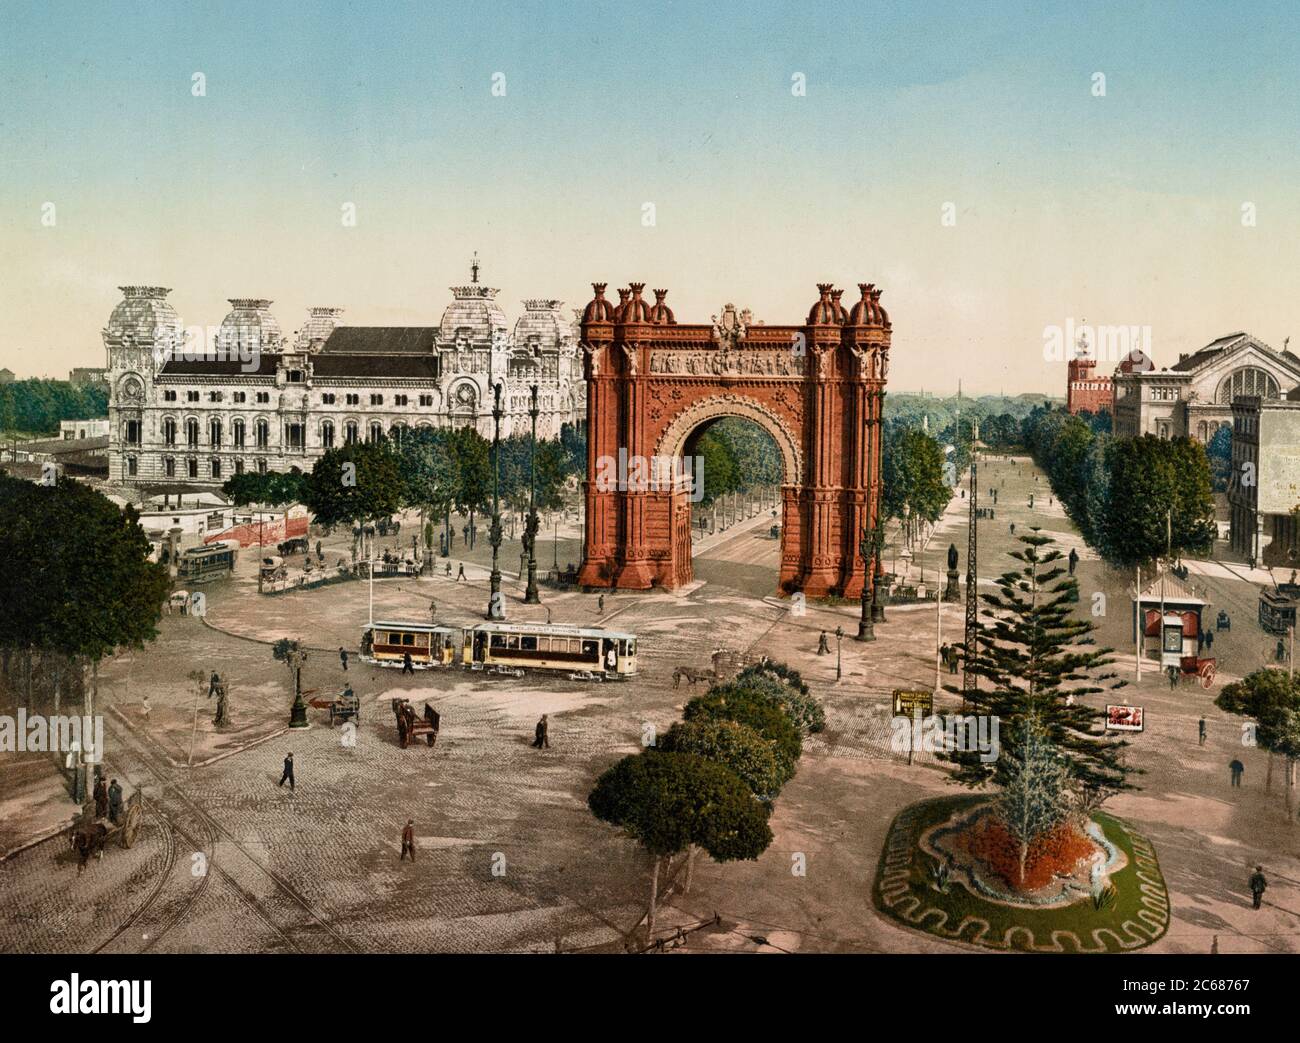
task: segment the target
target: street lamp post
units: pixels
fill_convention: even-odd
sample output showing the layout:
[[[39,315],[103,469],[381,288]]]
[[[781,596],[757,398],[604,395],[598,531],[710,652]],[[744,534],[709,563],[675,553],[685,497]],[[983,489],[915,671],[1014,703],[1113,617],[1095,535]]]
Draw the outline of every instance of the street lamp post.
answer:
[[[494,395],[493,415],[494,427],[493,450],[493,512],[489,536],[492,549],[492,567],[490,575],[490,593],[487,618],[498,621],[504,619],[501,594],[501,574],[499,568],[499,550],[502,540],[502,528],[499,510],[499,471],[500,425],[502,414],[502,381],[493,385]]]
[[[530,408],[529,413],[531,420],[530,463],[530,501],[529,512],[525,526],[524,537],[527,553],[527,584],[524,601],[528,604],[540,604],[540,599],[537,584],[537,565],[535,553],[535,547],[539,526],[539,521],[536,509],[536,480],[535,457],[537,422],[539,413],[538,402],[538,385],[534,384],[530,389]]]
[[[859,549],[864,562],[864,575],[861,599],[861,612],[856,640],[864,642],[875,641],[873,604],[875,593],[875,581],[874,576],[876,560],[879,550],[876,539],[879,532],[879,526],[871,530],[864,528]]]
[[[842,677],[842,665],[841,646],[844,633],[842,626],[837,626],[835,633],[837,641],[837,658],[836,679],[838,683]]]

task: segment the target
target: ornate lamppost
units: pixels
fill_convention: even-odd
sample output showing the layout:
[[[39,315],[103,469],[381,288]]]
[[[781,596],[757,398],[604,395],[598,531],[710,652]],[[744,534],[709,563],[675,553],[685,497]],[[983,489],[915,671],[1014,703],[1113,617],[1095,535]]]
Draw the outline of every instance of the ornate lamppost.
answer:
[[[499,550],[502,540],[502,528],[499,510],[499,470],[500,426],[502,415],[502,392],[503,382],[499,381],[493,386],[494,394],[493,416],[494,426],[493,449],[493,512],[489,536],[492,549],[492,567],[490,575],[490,592],[487,619],[500,621],[504,619],[501,592],[501,574],[499,568]]]
[[[841,650],[842,640],[844,633],[842,626],[837,626],[835,633],[837,641],[836,656],[837,654],[836,673],[836,681],[839,682],[842,678],[842,661]]]
[[[879,574],[879,557],[883,544],[883,527],[878,520],[876,525],[870,529],[864,528],[859,550],[864,560],[864,582],[861,598],[861,612],[856,640],[866,642],[875,640],[874,623],[877,622]]]
[[[538,385],[534,384],[530,389],[530,406],[529,413],[531,420],[530,465],[530,505],[523,538],[527,555],[527,583],[524,601],[528,604],[540,604],[540,599],[537,584],[537,565],[535,553],[535,545],[540,525],[536,509],[536,481],[535,458],[537,422],[539,413],[538,402]]]

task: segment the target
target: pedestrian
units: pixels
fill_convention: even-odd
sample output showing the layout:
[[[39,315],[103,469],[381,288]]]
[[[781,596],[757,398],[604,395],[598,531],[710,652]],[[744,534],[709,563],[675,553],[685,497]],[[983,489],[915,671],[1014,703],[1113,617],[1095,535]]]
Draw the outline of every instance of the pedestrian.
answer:
[[[532,744],[533,748],[549,748],[548,727],[548,716],[543,713],[535,728],[535,738]]]
[[[445,563],[445,576],[450,577],[451,575],[451,564],[448,559]]]
[[[437,609],[436,601],[431,599],[429,603],[429,613],[431,621],[436,622]]]
[[[1171,664],[1167,669],[1167,677],[1168,675],[1171,690],[1176,688],[1178,680],[1179,668]]]
[[[1253,908],[1257,910],[1261,908],[1263,894],[1267,887],[1267,882],[1262,871],[1262,866],[1257,865],[1254,872],[1249,879],[1249,885],[1253,898]]]
[[[949,658],[949,673],[954,675],[958,673],[959,659],[958,650],[954,647],[950,649]]]
[[[211,675],[209,684],[208,697],[211,698],[217,690],[220,684],[220,679],[218,674],[214,671]]]
[[[115,825],[119,822],[121,816],[123,793],[121,786],[116,779],[112,779],[107,792],[108,804],[109,821]]]
[[[1205,634],[1203,630],[1198,630],[1197,639],[1197,646],[1198,656],[1203,647]]]
[[[1072,548],[1068,557],[1068,567],[1069,573],[1072,577],[1074,574],[1079,560],[1079,556],[1076,548]]]
[[[323,548],[322,543],[319,539],[316,543],[316,555],[319,561],[323,564]]]
[[[408,819],[401,836],[401,854],[398,861],[404,860],[409,853],[412,862],[415,861],[415,854],[413,824],[413,820]]]
[[[817,650],[817,655],[824,655],[829,654],[828,637],[827,632],[824,630],[820,632],[819,638],[819,642]]]
[[[1236,759],[1230,762],[1231,782],[1232,787],[1240,787],[1242,776],[1244,773],[1244,766],[1240,760]]]
[[[108,788],[101,774],[96,780],[93,790],[93,796],[95,807],[95,815],[97,819],[103,818],[107,815],[109,803]]]
[[[603,594],[598,596],[598,612],[603,614],[605,600]]]
[[[414,674],[412,658],[410,652],[403,652],[402,673],[404,675],[408,674],[412,675]]]
[[[1010,534],[1014,535],[1016,527],[1014,522],[1011,522],[1009,528]]]
[[[348,669],[348,653],[344,647],[339,647],[339,655],[342,669],[345,673]]]
[[[951,651],[949,644],[945,642],[940,649],[940,656],[941,662],[944,667],[949,666]]]
[[[459,563],[458,570],[458,574],[456,578],[456,582],[467,581],[463,563]]]
[[[1205,633],[1205,646],[1207,651],[1212,650],[1214,639],[1214,634],[1213,630],[1207,629]]]
[[[150,717],[151,707],[149,696],[147,694],[142,697],[141,712],[144,721],[147,723]]]
[[[1199,746],[1205,746],[1207,735],[1207,723],[1205,718],[1203,715],[1199,720]]]
[[[286,756],[283,763],[283,773],[278,785],[282,787],[286,780],[290,783],[291,791],[295,790],[294,766],[293,755],[290,751]]]
[[[1284,661],[1286,657],[1285,646],[1283,640],[1279,639],[1276,644],[1275,655],[1277,661],[1280,662]]]

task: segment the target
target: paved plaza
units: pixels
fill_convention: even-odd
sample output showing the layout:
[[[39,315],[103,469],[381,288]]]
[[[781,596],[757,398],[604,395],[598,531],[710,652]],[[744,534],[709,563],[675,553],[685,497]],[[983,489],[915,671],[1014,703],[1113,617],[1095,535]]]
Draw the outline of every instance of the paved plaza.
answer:
[[[827,707],[828,728],[807,741],[798,772],[775,803],[772,846],[758,861],[716,865],[701,857],[689,894],[671,893],[659,917],[663,929],[721,917],[721,924],[690,934],[683,949],[774,951],[958,951],[960,947],[896,927],[873,910],[870,890],[890,820],[910,803],[956,791],[932,756],[919,754],[911,765],[888,749],[891,689],[934,686],[935,605],[892,606],[871,645],[855,642],[857,605],[810,605],[802,616],[774,597],[779,548],[762,513],[703,543],[695,559],[697,584],[683,592],[597,595],[544,589],[542,606],[523,605],[515,549],[504,555],[509,618],[615,626],[638,634],[641,677],[625,683],[498,677],[445,669],[407,677],[352,661],[345,675],[336,649],[355,651],[370,610],[371,585],[359,581],[273,596],[257,595],[253,551],[244,552],[236,578],[207,586],[207,616],[165,615],[157,643],[103,664],[100,697],[108,728],[108,772],[143,789],[146,825],[131,850],[113,845],[81,875],[65,837],[39,842],[0,862],[0,947],[7,951],[356,951],[361,952],[622,951],[644,911],[649,865],[640,847],[592,817],[584,802],[598,774],[637,747],[648,724],[661,733],[704,686],[672,686],[677,665],[707,667],[715,648],[773,656],[798,668]],[[1146,708],[1146,731],[1133,737],[1130,757],[1142,788],[1107,805],[1153,841],[1173,902],[1171,929],[1150,951],[1220,952],[1300,951],[1300,823],[1287,820],[1281,764],[1265,793],[1266,754],[1241,744],[1241,722],[1213,708],[1213,693],[1186,681],[1174,690],[1151,669],[1123,697]],[[1080,553],[1081,608],[1089,610],[1094,590],[1107,595],[1098,638],[1116,650],[1120,676],[1133,677],[1127,579],[1107,570],[1080,542],[1038,470],[1025,459],[982,463],[980,489],[999,488],[995,517],[979,524],[984,582],[1012,564],[1010,524],[1040,527]],[[488,596],[485,540],[466,558],[458,538],[451,562],[467,561],[465,582],[442,574],[373,584],[374,617],[427,620],[432,600],[439,620],[462,626],[482,618]],[[1232,612],[1235,627],[1216,644],[1221,684],[1258,666],[1271,647],[1253,622],[1254,589],[1234,565],[1192,568],[1209,601]],[[295,637],[309,648],[303,687],[330,696],[351,682],[363,704],[355,741],[314,708],[309,731],[288,731],[289,674],[270,652],[276,638]],[[399,747],[389,701],[397,695],[432,704],[443,717],[437,746]],[[953,541],[965,575],[966,501],[957,497],[912,567],[931,580]],[[212,704],[195,678],[215,670],[230,684],[231,730],[211,726]],[[1261,862],[1271,882],[1262,911],[1252,911],[1245,879]],[[959,639],[964,610],[958,603],[941,610],[944,640]],[[417,861],[399,862],[400,834],[408,817],[415,822]],[[550,716],[550,749],[532,748],[533,726],[543,712]],[[297,790],[277,785],[285,753],[293,750]],[[562,566],[578,556],[572,528],[553,551]],[[1229,788],[1228,762],[1237,756],[1247,765],[1243,787]],[[1206,715],[1210,739],[1199,747],[1196,721]],[[815,654],[822,630],[830,632],[831,655]],[[838,682],[835,627],[845,628]],[[347,551],[329,540],[325,557]]]

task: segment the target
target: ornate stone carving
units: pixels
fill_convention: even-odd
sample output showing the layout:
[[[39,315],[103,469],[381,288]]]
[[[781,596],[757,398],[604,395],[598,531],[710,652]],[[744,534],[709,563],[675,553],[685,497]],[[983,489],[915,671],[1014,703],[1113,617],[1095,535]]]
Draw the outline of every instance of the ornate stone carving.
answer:
[[[721,320],[717,314],[711,317],[713,339],[718,342],[723,351],[734,350],[738,343],[744,339],[751,317],[749,310],[738,313],[733,304],[727,303],[723,308]]]
[[[744,376],[799,377],[804,375],[804,358],[783,350],[738,352],[729,350],[702,352],[660,350],[651,352],[649,366],[650,374],[677,376]]]

